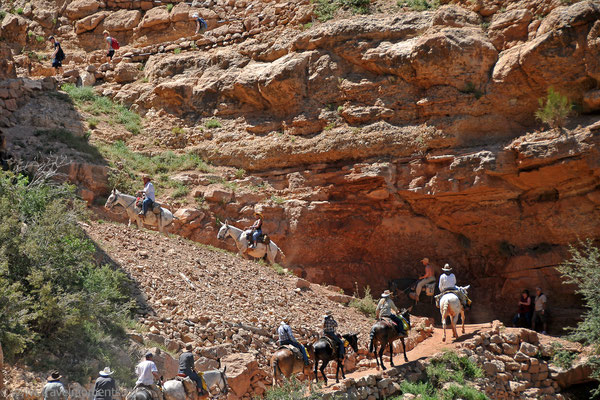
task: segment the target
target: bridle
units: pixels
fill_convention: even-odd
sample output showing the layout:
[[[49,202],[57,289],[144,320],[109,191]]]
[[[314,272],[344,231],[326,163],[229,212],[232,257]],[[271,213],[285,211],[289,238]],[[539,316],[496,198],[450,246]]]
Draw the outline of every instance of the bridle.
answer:
[[[222,387],[223,394],[227,394],[229,389],[228,390],[228,385],[226,377],[224,371],[223,371],[219,369],[218,370],[220,374],[220,377],[223,384],[223,389]]]

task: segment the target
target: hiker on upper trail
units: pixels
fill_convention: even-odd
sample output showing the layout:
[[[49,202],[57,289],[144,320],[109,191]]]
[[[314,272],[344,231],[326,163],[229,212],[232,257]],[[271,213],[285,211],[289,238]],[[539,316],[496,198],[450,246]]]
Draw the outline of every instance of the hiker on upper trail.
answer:
[[[439,309],[439,301],[442,296],[447,292],[451,292],[457,295],[457,296],[465,308],[470,305],[471,301],[465,296],[463,292],[457,290],[456,285],[456,276],[452,273],[452,269],[447,262],[442,270],[443,273],[440,277],[438,286],[441,293],[435,296],[436,301],[436,305]]]
[[[389,290],[385,290],[382,294],[380,300],[377,305],[376,312],[376,318],[379,319],[386,317],[392,320],[396,325],[396,329],[400,335],[404,330],[404,326],[402,320],[393,312],[398,313],[398,309],[391,298],[391,294],[392,294]]]
[[[145,216],[147,211],[152,208],[153,204],[155,201],[155,192],[154,187],[151,181],[151,179],[147,174],[142,177],[144,183],[144,187],[143,191],[138,192],[138,196],[139,195],[143,194],[145,198],[142,203],[142,210],[137,214],[141,216]]]
[[[106,41],[107,47],[107,55],[106,53],[107,62],[111,62],[116,50],[119,49],[119,45],[117,40],[115,38],[111,37],[109,31],[105,30],[106,31],[103,31],[104,40]]]
[[[58,371],[52,371],[50,375],[47,379],[47,382],[42,391],[42,396],[44,400],[66,400],[68,397],[68,393],[63,384],[59,381],[62,377]]]
[[[250,242],[248,246],[249,249],[254,249],[259,240],[262,235],[262,231],[263,217],[262,213],[258,212],[255,212],[254,215],[257,218],[252,226],[245,228],[251,232],[248,239]]]
[[[99,376],[96,380],[93,392],[93,400],[113,400],[113,395],[117,394],[116,382],[111,376],[114,371],[111,371],[110,367],[106,367],[101,371],[99,372]]]
[[[134,390],[139,387],[144,387],[148,389],[152,394],[153,398],[158,400],[162,400],[162,393],[154,382],[156,380],[158,381],[160,378],[156,365],[153,361],[153,355],[150,351],[145,354],[145,360],[139,363],[136,367],[135,371],[137,376],[138,376]]]
[[[201,17],[200,17],[198,13],[194,13],[193,16],[194,21],[195,19],[196,29],[195,34],[197,34],[201,32],[204,32],[207,28],[207,22]]]
[[[421,292],[424,286],[431,283],[435,282],[435,275],[433,267],[429,263],[429,259],[424,257],[421,261],[425,268],[425,274],[419,277],[419,281],[417,284],[415,292],[416,296],[415,302],[418,303]]]
[[[181,354],[179,358],[179,366],[178,373],[183,374],[188,377],[195,382],[199,395],[204,395],[205,393],[203,386],[202,379],[195,370],[193,351],[193,347],[192,344],[187,344],[185,348],[186,351]]]
[[[344,355],[344,345],[342,340],[336,333],[336,329],[338,325],[337,321],[333,317],[331,312],[327,312],[323,317],[324,318],[323,325],[323,334],[333,340],[337,344],[338,348],[338,359],[343,361]]]
[[[305,349],[295,338],[292,332],[291,327],[287,323],[289,318],[285,317],[281,322],[277,331],[279,338],[279,346],[291,345],[298,349],[301,352],[305,365],[309,365],[308,357]]]
[[[52,65],[55,69],[57,74],[61,73],[62,66],[62,62],[65,58],[65,54],[59,42],[55,38],[54,36],[51,36],[47,39],[50,41],[54,48],[52,55]]]

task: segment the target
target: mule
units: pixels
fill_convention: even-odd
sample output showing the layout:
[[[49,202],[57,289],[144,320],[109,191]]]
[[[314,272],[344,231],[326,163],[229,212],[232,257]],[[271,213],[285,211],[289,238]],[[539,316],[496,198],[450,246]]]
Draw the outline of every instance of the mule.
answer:
[[[386,368],[383,361],[383,354],[387,345],[389,345],[390,357],[390,363],[391,367],[394,367],[393,358],[393,342],[398,339],[400,339],[402,344],[405,363],[408,362],[405,346],[405,338],[408,337],[408,333],[411,328],[410,321],[410,314],[411,308],[402,310],[400,314],[403,319],[407,322],[408,329],[406,329],[403,335],[399,334],[395,327],[390,325],[382,320],[376,322],[371,329],[370,336],[369,352],[374,354],[379,369],[380,365],[384,371]],[[379,348],[379,352],[377,353],[378,348]]]
[[[309,376],[311,367],[310,364],[305,366],[303,359],[297,357],[290,348],[282,347],[277,350],[271,357],[270,361],[273,371],[273,386],[276,386],[278,381],[283,377],[289,379],[294,374],[302,373]],[[305,348],[310,359],[314,359],[314,350],[312,344],[306,344]]]
[[[345,379],[345,374],[343,365],[343,361],[337,360],[337,349],[334,350],[331,345],[329,340],[325,338],[320,338],[312,346],[314,353],[314,367],[315,381],[318,382],[318,374],[317,370],[320,370],[326,386],[327,384],[327,378],[324,371],[330,361],[335,360],[337,361],[336,376],[336,383],[339,383],[339,371],[341,370],[343,379]],[[342,338],[345,339],[354,351],[354,352],[358,352],[358,341],[357,334],[352,333],[342,335]],[[319,362],[321,360],[321,367],[318,369]]]
[[[126,400],[155,400],[150,391],[150,390],[142,386],[143,387],[137,387],[135,388],[126,396]]]
[[[279,247],[271,240],[268,245],[261,243],[257,243],[254,249],[249,249],[246,231],[244,231],[231,225],[230,226],[227,220],[221,227],[217,235],[218,239],[222,240],[229,236],[233,238],[240,254],[242,257],[247,258],[248,255],[254,258],[262,258],[268,260],[270,264],[274,264],[278,253],[280,253],[283,259],[285,256]]]
[[[149,209],[144,217],[137,214],[142,210],[138,207],[136,207],[136,197],[122,193],[115,189],[113,189],[105,204],[105,208],[110,210],[117,204],[124,207],[129,218],[128,228],[134,220],[137,224],[138,228],[142,228],[144,224],[157,227],[160,233],[165,233],[164,228],[171,224],[175,218],[171,212],[171,211],[163,207],[160,208],[160,214],[155,214]]]
[[[443,330],[443,337],[442,341],[446,341],[446,320],[449,316],[454,339],[457,338],[456,324],[460,313],[462,322],[462,334],[466,333],[464,328],[465,322],[464,308],[459,298],[456,294],[450,292],[444,294],[440,299],[440,308]],[[463,287],[456,287],[457,290],[463,292],[466,298],[467,296],[467,291],[470,287],[470,285]]]
[[[214,389],[218,388],[221,394],[226,395],[229,389],[226,374],[226,366],[222,370],[218,369],[204,372],[202,376],[210,394]],[[204,397],[199,397],[195,396],[187,397],[184,385],[180,380],[173,379],[165,382],[163,385],[163,391],[165,400],[193,400],[196,398],[206,398]],[[143,399],[133,399],[136,400],[145,400]]]

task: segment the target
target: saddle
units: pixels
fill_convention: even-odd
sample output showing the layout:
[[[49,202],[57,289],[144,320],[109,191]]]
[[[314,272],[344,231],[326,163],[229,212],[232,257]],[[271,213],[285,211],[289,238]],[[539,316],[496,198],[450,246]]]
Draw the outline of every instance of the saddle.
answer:
[[[268,245],[270,242],[271,241],[269,236],[268,235],[263,233],[264,234],[259,235],[258,240],[257,238],[256,244],[262,243],[266,245]],[[252,232],[248,232],[246,235],[246,238],[249,242],[252,238]]]
[[[338,345],[333,339],[326,335],[324,335],[319,339],[327,341],[333,350],[333,355],[336,359],[339,358],[338,351]],[[347,340],[343,338],[341,338],[342,341],[345,349],[347,348],[349,344]]]
[[[137,385],[126,397],[127,400],[132,399],[134,395],[138,392],[146,392],[147,396],[155,400],[159,400],[159,395],[148,387],[144,385]]]
[[[300,350],[295,347],[291,345],[282,345],[284,346],[279,346],[278,350],[281,349],[286,349],[291,351],[296,359],[303,361],[302,352],[301,354]]]
[[[382,322],[391,328],[397,329],[399,328],[398,326],[391,318],[387,317],[381,317],[380,320]]]
[[[162,204],[156,201],[155,200],[152,204],[152,206],[151,211],[155,214],[160,214],[161,210]],[[136,200],[136,207],[140,209],[142,208],[142,203],[144,199],[143,197],[137,197]]]
[[[190,398],[193,400],[197,399],[199,395],[198,390],[197,384],[191,379],[186,375],[182,373],[178,373],[174,379],[175,380],[182,382],[186,395],[186,399]],[[201,379],[204,393],[208,393],[206,383],[203,376],[203,374],[201,371],[198,375]]]

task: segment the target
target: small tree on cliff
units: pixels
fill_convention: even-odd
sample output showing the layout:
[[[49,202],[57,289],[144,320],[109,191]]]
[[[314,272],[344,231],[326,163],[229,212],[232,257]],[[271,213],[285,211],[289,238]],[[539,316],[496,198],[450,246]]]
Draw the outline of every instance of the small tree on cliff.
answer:
[[[566,96],[564,96],[550,87],[546,98],[539,98],[538,100],[540,107],[535,114],[536,118],[542,122],[549,125],[553,129],[557,129],[562,130],[567,118],[573,109],[573,105]]]
[[[594,246],[592,240],[588,240],[582,243],[578,247],[572,246],[570,248],[571,259],[563,263],[558,269],[566,279],[566,283],[575,284],[577,287],[576,292],[582,295],[587,311],[583,314],[583,319],[576,327],[572,329],[571,338],[584,344],[593,346],[596,357],[590,357],[590,363],[594,370],[593,375],[596,379],[600,378],[600,281],[600,249]],[[595,397],[600,394],[600,390],[596,389]]]

